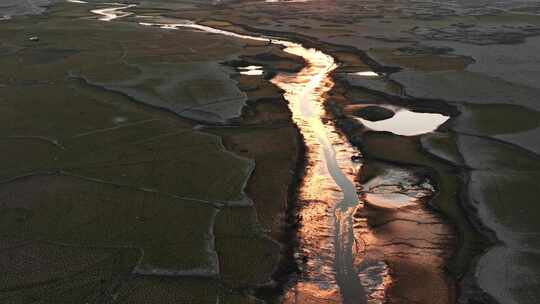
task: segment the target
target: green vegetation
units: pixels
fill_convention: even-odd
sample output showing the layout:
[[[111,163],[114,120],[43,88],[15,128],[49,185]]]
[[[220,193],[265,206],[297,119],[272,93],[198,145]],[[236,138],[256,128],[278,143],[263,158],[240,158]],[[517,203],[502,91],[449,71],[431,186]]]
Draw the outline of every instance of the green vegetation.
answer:
[[[131,20],[106,23],[87,18],[89,6],[62,3],[55,6],[43,16],[2,21],[0,36],[0,108],[3,114],[0,143],[6,161],[1,164],[0,182],[0,265],[6,265],[0,284],[0,302],[5,303],[229,303],[256,303],[255,298],[231,289],[257,286],[270,281],[280,258],[280,246],[266,235],[280,237],[285,207],[297,155],[296,130],[290,125],[288,109],[281,103],[263,102],[244,117],[235,118],[246,127],[201,129],[195,126],[201,121],[220,124],[239,115],[248,95],[238,90],[250,82],[258,83],[249,94],[250,98],[276,97],[279,91],[259,80],[240,78],[241,84],[229,77],[232,71],[220,63],[268,52],[279,53],[277,48],[256,44],[252,46],[238,39],[186,30],[168,30],[141,26]],[[223,144],[221,136],[241,142],[243,148],[230,153]],[[273,141],[273,149],[255,150],[260,140]],[[250,180],[255,164],[257,160],[257,181]],[[244,192],[246,185],[257,209]],[[38,36],[40,41],[28,41],[29,36]],[[277,122],[286,124],[277,128],[271,126]],[[280,65],[295,66],[289,60]],[[267,126],[260,128],[252,126],[261,123]],[[266,108],[273,111],[260,116]]]
[[[139,248],[142,252],[141,260],[134,271],[150,271],[154,268],[172,272],[179,271],[191,272],[200,269],[211,274],[217,272],[212,243],[212,227],[216,211],[214,207],[194,201],[176,199],[153,192],[134,191],[126,187],[62,176],[36,176],[22,179],[3,185],[0,190],[3,196],[0,227],[5,236],[15,239],[48,241],[56,243],[89,247]]]

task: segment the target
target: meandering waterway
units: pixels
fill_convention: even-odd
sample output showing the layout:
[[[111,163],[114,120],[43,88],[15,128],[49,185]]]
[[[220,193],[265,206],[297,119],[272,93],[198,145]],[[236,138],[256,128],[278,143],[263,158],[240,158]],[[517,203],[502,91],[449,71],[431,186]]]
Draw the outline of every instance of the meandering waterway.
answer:
[[[300,273],[287,287],[283,299],[285,303],[384,303],[385,293],[391,281],[389,268],[382,257],[366,257],[366,242],[362,238],[372,239],[369,228],[365,224],[361,235],[355,232],[354,224],[359,222],[352,217],[364,205],[358,195],[358,190],[354,180],[363,165],[352,161],[350,156],[362,154],[349,143],[327,116],[324,106],[328,93],[334,85],[331,74],[338,66],[333,57],[319,50],[305,47],[302,44],[275,37],[254,36],[235,33],[202,25],[186,20],[181,20],[165,24],[139,16],[142,26],[154,26],[166,29],[190,28],[210,33],[245,39],[264,41],[281,46],[285,52],[302,57],[307,65],[297,73],[281,72],[270,81],[285,91],[284,97],[288,101],[293,120],[300,129],[307,147],[307,163],[306,174],[299,190],[298,215],[301,224],[298,233],[299,245],[296,250],[295,257],[300,268]],[[100,20],[109,21],[133,15],[126,11],[131,5],[118,5],[114,7],[91,11],[100,16]],[[260,68],[250,70],[257,70],[258,76]]]
[[[320,300],[350,303],[364,303],[376,294],[382,302],[381,287],[376,284],[362,284],[361,277],[367,282],[385,282],[389,281],[375,277],[387,275],[387,271],[383,268],[378,272],[362,273],[355,265],[356,246],[353,231],[353,221],[352,216],[360,203],[353,180],[361,166],[349,160],[351,156],[359,153],[340,133],[332,123],[324,123],[325,114],[324,105],[327,92],[331,90],[334,84],[329,74],[338,66],[333,58],[319,50],[305,47],[301,44],[275,38],[245,35],[213,28],[188,21],[173,24],[159,24],[143,21],[142,25],[172,29],[177,28],[190,28],[244,39],[261,40],[283,46],[285,52],[302,57],[307,63],[306,67],[297,73],[280,73],[270,81],[285,91],[284,96],[288,102],[295,123],[299,126],[308,149],[307,156],[308,167],[306,176],[299,191],[301,227],[298,232],[300,245],[295,255],[301,268],[301,274],[285,295],[285,303],[301,303]]]

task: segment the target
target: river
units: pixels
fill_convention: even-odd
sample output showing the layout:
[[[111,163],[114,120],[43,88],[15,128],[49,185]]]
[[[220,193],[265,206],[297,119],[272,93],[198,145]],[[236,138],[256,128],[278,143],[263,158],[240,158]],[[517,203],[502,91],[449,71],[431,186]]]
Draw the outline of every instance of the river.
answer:
[[[358,196],[354,180],[362,165],[351,161],[351,156],[362,153],[352,146],[327,117],[324,107],[328,93],[334,85],[331,74],[338,66],[334,58],[320,50],[305,47],[301,44],[274,37],[251,36],[222,30],[182,20],[177,23],[163,24],[148,22],[139,22],[144,26],[155,26],[167,29],[190,28],[210,33],[219,34],[238,38],[265,41],[282,46],[285,52],[302,57],[307,65],[297,73],[279,73],[270,81],[285,91],[284,96],[293,115],[293,119],[303,135],[307,149],[307,162],[306,174],[299,190],[298,205],[301,224],[298,233],[299,245],[294,254],[301,272],[286,289],[283,299],[283,303],[366,303],[375,304],[384,302],[386,287],[390,281],[388,268],[382,259],[368,265],[360,263],[365,250],[364,245],[354,233],[353,222],[353,215],[357,209],[364,207]],[[126,9],[133,7],[128,5],[119,5],[114,7],[91,11],[100,16],[101,21],[110,21],[131,15]]]

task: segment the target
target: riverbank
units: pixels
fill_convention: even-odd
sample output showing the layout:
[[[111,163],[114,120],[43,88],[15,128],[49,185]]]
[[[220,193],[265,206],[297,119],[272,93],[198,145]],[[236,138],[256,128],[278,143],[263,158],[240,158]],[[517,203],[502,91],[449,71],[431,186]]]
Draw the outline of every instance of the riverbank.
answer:
[[[389,298],[391,303],[406,303],[410,301],[429,303],[434,298],[439,299],[440,303],[455,303],[465,289],[477,299],[484,297],[473,280],[464,280],[473,265],[471,262],[489,246],[490,238],[478,232],[474,223],[481,223],[480,219],[476,218],[468,204],[463,201],[463,190],[466,186],[467,170],[461,166],[451,162],[447,159],[459,159],[459,155],[451,154],[456,151],[451,142],[451,138],[439,134],[405,137],[387,132],[375,132],[364,127],[347,108],[365,104],[370,105],[377,104],[405,106],[414,110],[415,102],[411,100],[403,101],[389,100],[380,95],[373,95],[373,91],[360,93],[354,92],[355,97],[351,99],[350,88],[340,90],[348,97],[340,96],[339,89],[334,96],[334,102],[327,106],[340,128],[364,153],[364,160],[368,167],[372,164],[376,166],[396,166],[415,174],[425,175],[434,181],[436,193],[433,197],[429,197],[423,201],[425,210],[432,218],[427,220],[418,214],[412,216],[393,214],[398,221],[402,220],[407,224],[412,222],[417,231],[410,228],[393,228],[394,236],[399,238],[399,231],[406,234],[401,237],[406,247],[413,248],[405,251],[403,259],[412,259],[407,264],[417,265],[417,269],[410,268],[402,273],[402,280],[390,287]],[[427,141],[437,147],[440,154],[435,155],[427,151],[422,145]],[[372,221],[376,227],[389,216],[379,213],[379,219]],[[422,111],[442,112],[440,107],[427,108],[421,104]],[[360,183],[366,178],[359,176]],[[423,277],[427,281],[419,284]],[[422,254],[414,253],[418,249]],[[357,100],[353,104],[349,100]],[[428,258],[431,251],[432,259]],[[397,269],[403,268],[398,265]]]

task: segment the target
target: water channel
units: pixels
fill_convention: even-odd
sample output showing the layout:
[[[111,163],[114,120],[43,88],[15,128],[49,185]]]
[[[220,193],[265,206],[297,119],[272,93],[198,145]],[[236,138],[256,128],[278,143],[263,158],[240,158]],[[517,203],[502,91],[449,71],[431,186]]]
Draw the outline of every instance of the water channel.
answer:
[[[301,223],[298,233],[299,245],[294,255],[301,269],[300,274],[286,290],[283,299],[283,303],[363,303],[376,304],[384,302],[386,288],[391,281],[388,267],[382,258],[365,258],[365,244],[355,233],[353,216],[358,209],[364,206],[358,195],[358,189],[353,181],[363,165],[352,161],[350,156],[362,153],[352,146],[327,117],[324,107],[328,93],[334,85],[331,74],[338,66],[333,57],[319,50],[305,47],[302,44],[275,37],[254,36],[235,33],[202,25],[186,20],[166,24],[154,22],[151,18],[146,22],[138,22],[143,26],[153,26],[170,30],[186,28],[243,39],[265,41],[281,46],[285,52],[302,57],[307,65],[297,73],[279,73],[270,81],[285,91],[284,96],[288,102],[294,121],[300,129],[307,147],[307,162],[306,174],[299,190],[298,202],[299,216]],[[112,7],[91,11],[103,21],[110,21],[133,14],[126,11],[132,5],[116,5]],[[260,67],[247,67],[244,72],[260,76]]]

